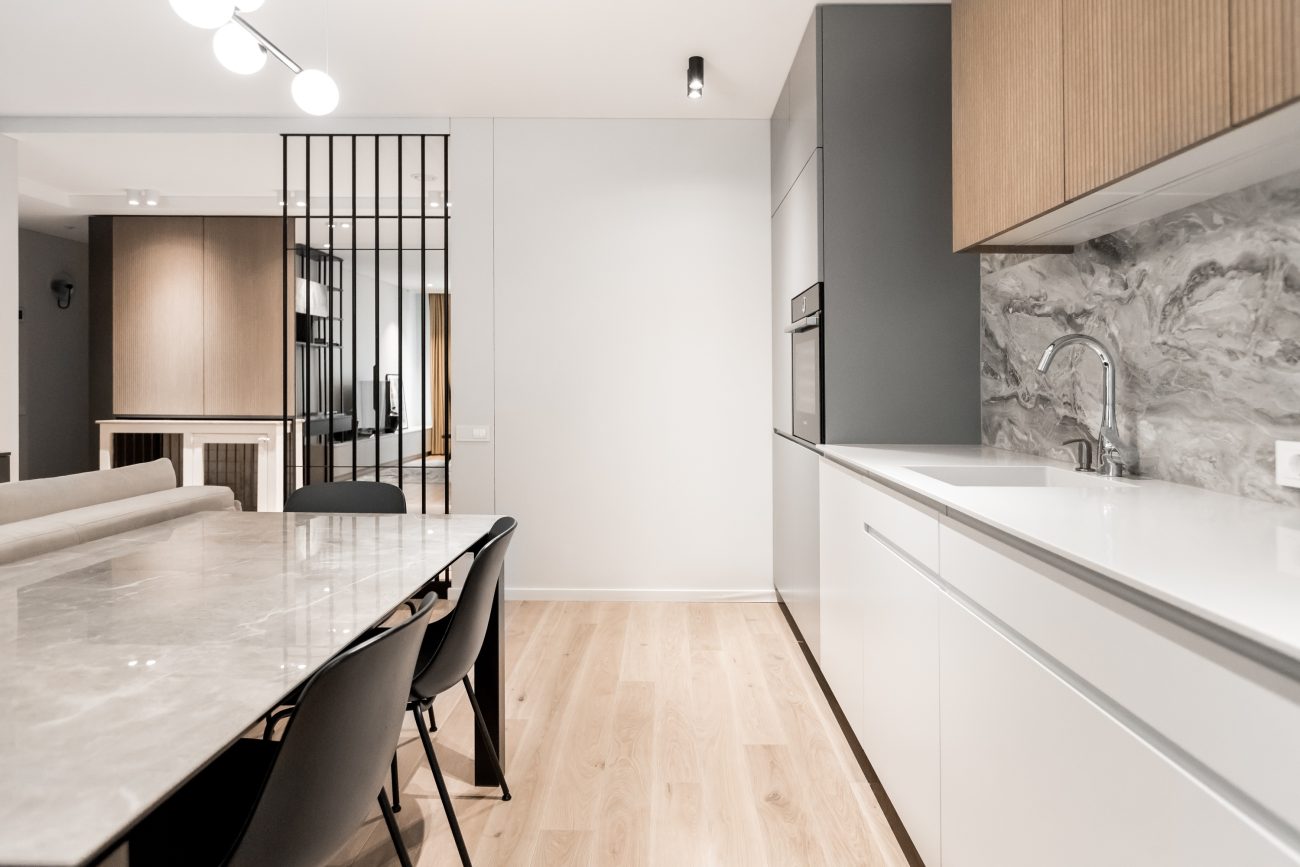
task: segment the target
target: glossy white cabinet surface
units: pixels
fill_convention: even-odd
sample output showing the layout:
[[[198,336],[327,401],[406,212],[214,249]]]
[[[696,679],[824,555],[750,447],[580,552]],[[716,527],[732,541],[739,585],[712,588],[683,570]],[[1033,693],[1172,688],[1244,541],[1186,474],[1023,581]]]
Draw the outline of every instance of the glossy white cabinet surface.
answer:
[[[826,446],[826,455],[858,467],[863,473],[901,487],[942,506],[1220,627],[1300,662],[1300,509],[1149,479],[1080,487],[1005,487],[952,485],[919,473],[911,467],[946,465],[990,467],[1022,466],[1070,468],[1059,462],[981,446]]]
[[[820,538],[818,485],[820,456],[813,450],[773,433],[773,563],[774,583],[814,658],[820,659]]]
[[[1300,829],[1300,684],[1242,657],[1227,652],[1211,642],[968,527],[944,518],[940,533],[944,581],[1157,733],[1192,755],[1218,775],[1296,829]]]
[[[819,467],[821,608],[821,654],[818,661],[826,680],[851,726],[861,740],[863,704],[864,603],[865,597],[866,535],[858,518],[861,483],[846,470],[822,460]]]
[[[1270,867],[1300,863],[1291,853],[981,620],[945,595],[940,608],[941,653],[942,867],[1223,867],[1239,865]]]
[[[865,588],[863,604],[864,677],[862,723],[857,735],[924,862],[933,867],[940,865],[939,590],[929,579],[866,531],[862,572]]]

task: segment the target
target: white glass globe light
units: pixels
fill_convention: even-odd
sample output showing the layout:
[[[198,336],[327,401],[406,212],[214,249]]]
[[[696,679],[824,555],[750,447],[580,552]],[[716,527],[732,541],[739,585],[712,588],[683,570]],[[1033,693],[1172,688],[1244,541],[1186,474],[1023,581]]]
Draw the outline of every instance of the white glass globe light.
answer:
[[[193,26],[205,29],[216,29],[229,22],[235,10],[235,3],[231,0],[170,0],[171,7],[182,20]]]
[[[296,104],[306,113],[319,116],[331,113],[337,106],[339,99],[339,91],[337,85],[326,72],[316,69],[307,69],[295,75],[291,87],[291,93]]]
[[[267,58],[266,50],[242,27],[238,23],[230,22],[218,29],[213,35],[213,50],[220,63],[227,69],[237,74],[248,75],[258,72],[265,66]]]

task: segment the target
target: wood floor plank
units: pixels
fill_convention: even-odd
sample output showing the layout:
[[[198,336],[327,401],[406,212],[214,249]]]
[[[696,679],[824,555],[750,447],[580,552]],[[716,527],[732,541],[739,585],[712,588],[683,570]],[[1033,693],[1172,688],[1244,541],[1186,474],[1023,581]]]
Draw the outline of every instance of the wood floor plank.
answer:
[[[651,816],[651,803],[654,697],[654,683],[624,681],[619,683],[612,707],[613,735],[606,772],[603,776],[598,811],[596,857],[598,863],[638,867],[649,864]]]
[[[473,715],[461,689],[438,698],[435,744],[476,867],[575,865],[695,865],[800,867],[813,864],[906,867],[905,859],[777,605],[753,603],[510,602],[506,610],[507,773],[515,798],[502,803],[496,790],[472,786]],[[397,819],[417,867],[456,864],[455,849],[414,728],[408,718],[399,749],[403,808]],[[330,867],[386,867],[397,863],[386,829],[375,811]]]

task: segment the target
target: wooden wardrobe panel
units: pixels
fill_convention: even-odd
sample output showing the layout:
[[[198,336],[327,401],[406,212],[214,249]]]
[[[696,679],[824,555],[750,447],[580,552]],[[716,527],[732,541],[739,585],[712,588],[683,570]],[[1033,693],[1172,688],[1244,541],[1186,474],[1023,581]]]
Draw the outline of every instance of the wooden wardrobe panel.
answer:
[[[116,415],[193,416],[204,413],[203,304],[204,239],[202,217],[118,217],[113,220],[112,238],[113,298],[113,410]]]
[[[203,310],[204,328],[204,414],[215,416],[280,416],[283,406],[284,299],[281,218],[271,217],[210,217],[205,219],[204,284]]]
[[[953,206],[954,249],[964,249],[1063,203],[1064,199],[1061,26],[1061,0],[954,0],[952,5],[953,61]]]
[[[1231,95],[1233,124],[1238,124],[1300,97],[1300,0],[1231,0]]]
[[[1064,26],[1066,198],[1074,199],[1220,132],[1230,127],[1228,0],[1063,0]]]

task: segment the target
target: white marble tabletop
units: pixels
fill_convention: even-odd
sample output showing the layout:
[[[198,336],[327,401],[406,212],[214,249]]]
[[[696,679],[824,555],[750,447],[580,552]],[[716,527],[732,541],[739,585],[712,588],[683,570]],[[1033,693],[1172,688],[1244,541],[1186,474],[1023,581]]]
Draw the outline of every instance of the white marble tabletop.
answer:
[[[940,505],[1216,625],[1293,660],[1300,661],[1300,509],[1151,479],[1132,479],[1089,487],[990,487],[950,485],[910,468],[920,466],[1041,466],[1070,468],[1056,461],[989,447],[971,446],[823,446],[823,454],[884,482],[909,490]]]
[[[490,529],[492,516],[346,515],[204,512],[7,565],[0,570],[0,865],[78,865],[84,863],[237,737],[360,632],[377,623]]]

